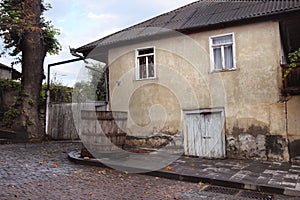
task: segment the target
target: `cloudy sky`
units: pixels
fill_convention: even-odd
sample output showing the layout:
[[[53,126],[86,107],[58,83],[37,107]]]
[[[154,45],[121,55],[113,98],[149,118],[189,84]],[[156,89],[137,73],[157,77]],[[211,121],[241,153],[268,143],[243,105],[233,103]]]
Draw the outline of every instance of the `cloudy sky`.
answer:
[[[189,3],[196,1],[196,0],[123,0],[45,0],[45,2],[50,3],[53,8],[45,13],[45,16],[52,21],[56,28],[60,28],[61,34],[58,38],[63,48],[59,55],[51,56],[48,55],[45,60],[45,66],[50,63],[58,62],[74,58],[69,54],[69,47],[76,48],[130,26],[177,8]],[[82,64],[76,63],[78,64],[71,64],[58,66],[51,68],[51,75],[52,77],[55,73],[57,78],[67,85],[72,85],[75,81]],[[10,65],[10,58],[6,57],[7,58],[0,58],[0,62]]]

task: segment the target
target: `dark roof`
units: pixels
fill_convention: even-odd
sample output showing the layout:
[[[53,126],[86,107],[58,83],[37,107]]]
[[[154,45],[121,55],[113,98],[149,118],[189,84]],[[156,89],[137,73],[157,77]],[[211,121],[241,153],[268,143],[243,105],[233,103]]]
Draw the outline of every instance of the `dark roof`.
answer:
[[[235,1],[233,0],[200,0],[177,9],[153,18],[128,28],[76,49],[77,52],[86,52],[98,46],[109,46],[114,44],[118,44],[125,41],[129,41],[134,39],[152,36],[163,32],[168,29],[183,32],[190,30],[198,30],[205,27],[232,22],[237,22],[249,19],[253,19],[288,13],[296,11],[300,11],[300,0],[244,0]],[[163,28],[163,30],[154,29],[153,27]]]
[[[0,68],[2,69],[11,70],[13,69],[9,67],[1,63],[0,64]]]

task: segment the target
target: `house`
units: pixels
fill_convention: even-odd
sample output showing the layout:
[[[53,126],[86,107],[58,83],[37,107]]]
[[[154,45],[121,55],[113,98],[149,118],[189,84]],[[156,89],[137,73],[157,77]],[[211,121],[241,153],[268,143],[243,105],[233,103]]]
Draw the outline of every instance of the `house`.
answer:
[[[21,73],[16,70],[5,65],[0,63],[0,78],[7,79],[17,79],[21,78]]]
[[[283,80],[283,75],[288,65],[288,53],[293,52],[300,47],[300,1],[296,0],[234,1],[207,1],[203,0],[192,3],[125,29],[76,49],[77,53],[82,53],[84,57],[101,61],[107,64],[108,70],[110,109],[129,112],[127,134],[139,138],[161,135],[178,136],[182,137],[185,155],[214,158],[239,158],[286,161],[297,158],[300,154],[300,116],[299,67],[294,68],[287,78]]]

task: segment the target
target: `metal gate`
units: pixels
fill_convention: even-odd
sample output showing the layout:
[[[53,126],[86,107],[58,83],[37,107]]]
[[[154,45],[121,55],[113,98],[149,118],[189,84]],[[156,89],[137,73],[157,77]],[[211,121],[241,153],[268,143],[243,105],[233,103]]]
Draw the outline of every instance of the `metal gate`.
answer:
[[[223,131],[224,123],[224,114],[223,109],[218,109],[216,110],[201,110],[189,111],[185,112],[184,119],[183,134],[184,132],[184,144],[185,154],[191,156],[195,156],[211,158],[220,158],[225,157],[225,136]]]

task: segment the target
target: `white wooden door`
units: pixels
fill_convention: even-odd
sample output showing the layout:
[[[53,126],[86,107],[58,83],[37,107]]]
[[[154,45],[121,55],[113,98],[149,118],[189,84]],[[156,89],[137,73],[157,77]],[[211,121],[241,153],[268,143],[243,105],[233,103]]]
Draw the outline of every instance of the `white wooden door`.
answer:
[[[223,118],[223,111],[210,112],[192,111],[185,113],[184,124],[184,131],[183,129],[184,137],[184,142],[185,154],[191,156],[195,156],[211,158],[221,158],[225,156],[225,150],[224,135],[222,131],[224,122]]]

